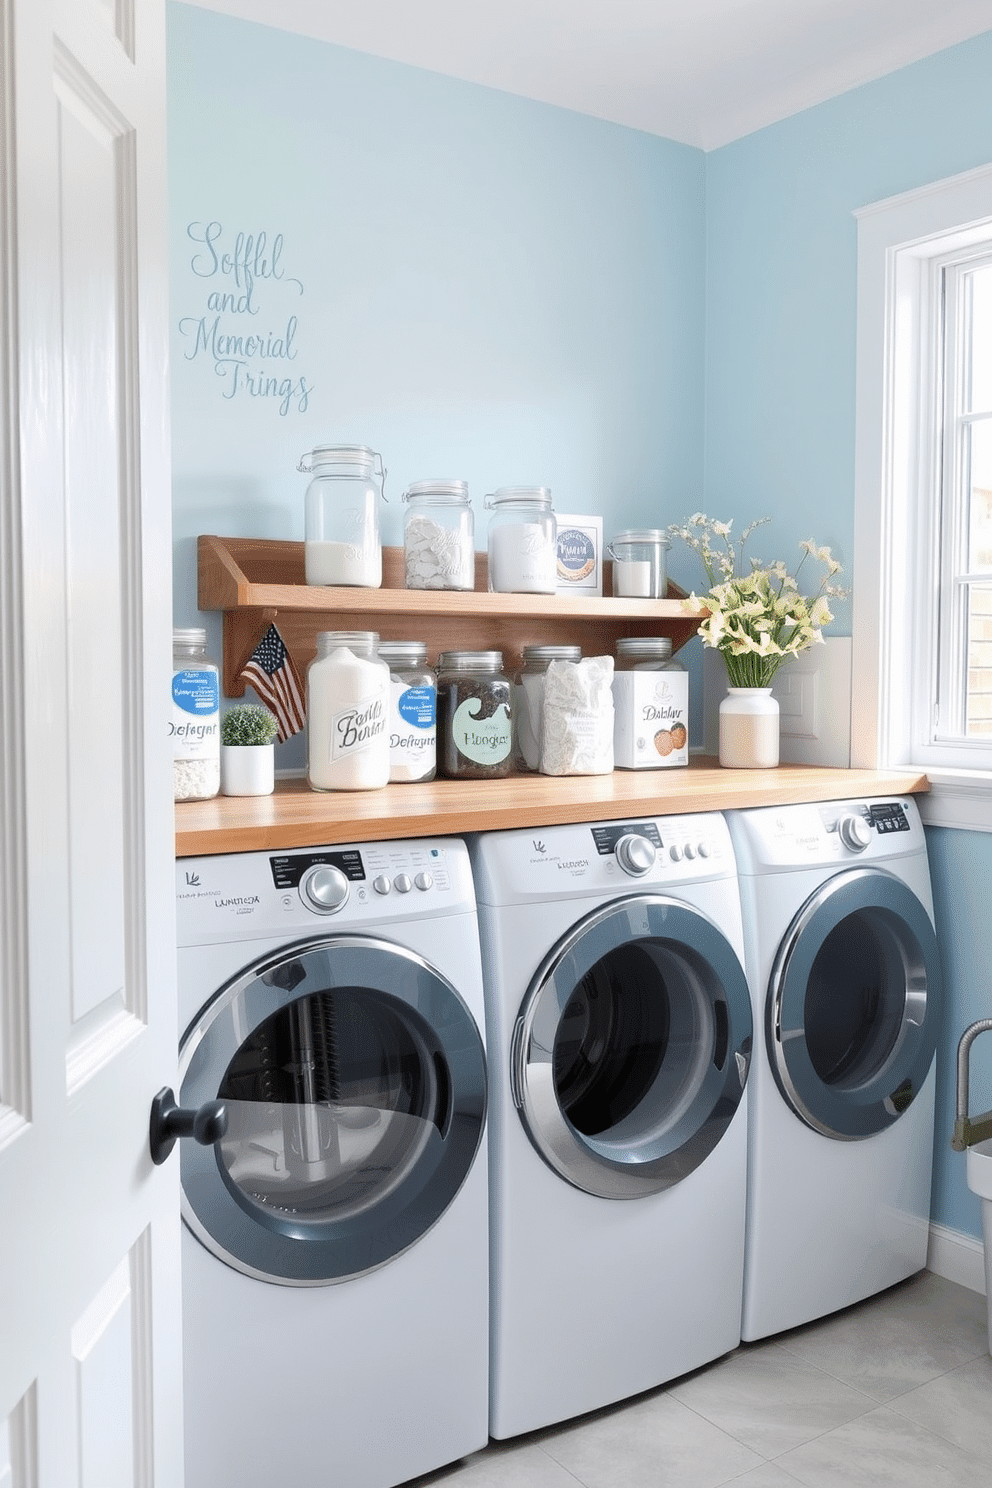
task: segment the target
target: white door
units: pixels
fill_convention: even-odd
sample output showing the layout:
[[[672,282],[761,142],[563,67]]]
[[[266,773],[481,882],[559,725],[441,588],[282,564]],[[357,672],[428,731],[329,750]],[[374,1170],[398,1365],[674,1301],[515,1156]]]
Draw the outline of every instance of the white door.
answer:
[[[168,464],[163,0],[0,0],[0,479],[0,647],[0,1484],[5,1488],[175,1488],[182,1483],[177,1161],[153,1169],[146,1146],[149,1105],[157,1088],[173,1081],[176,1060],[170,763],[166,740],[171,612],[170,490]]]

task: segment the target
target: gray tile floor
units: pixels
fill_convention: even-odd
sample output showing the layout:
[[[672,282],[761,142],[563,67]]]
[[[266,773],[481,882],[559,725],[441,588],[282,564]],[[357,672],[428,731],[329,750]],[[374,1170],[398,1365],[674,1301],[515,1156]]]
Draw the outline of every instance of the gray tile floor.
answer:
[[[730,1483],[746,1488],[789,1488],[797,1483],[819,1488],[989,1488],[992,1483],[992,1360],[987,1351],[985,1298],[926,1271],[874,1299],[819,1322],[740,1348],[709,1366],[635,1399],[509,1442],[495,1442],[467,1459],[414,1481],[417,1488],[717,1488]]]

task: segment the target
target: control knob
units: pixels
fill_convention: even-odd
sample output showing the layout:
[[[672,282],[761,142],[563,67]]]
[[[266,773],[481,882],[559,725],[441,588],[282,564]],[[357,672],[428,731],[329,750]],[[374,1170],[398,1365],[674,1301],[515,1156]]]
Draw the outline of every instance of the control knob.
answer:
[[[841,818],[838,825],[838,831],[841,841],[846,847],[855,852],[862,852],[868,847],[872,839],[872,830],[868,822],[862,816],[850,814]]]
[[[307,870],[300,881],[299,890],[301,898],[307,907],[319,913],[330,914],[338,911],[347,901],[349,894],[349,883],[344,873],[334,866],[323,864],[314,866]]]
[[[656,851],[652,843],[640,834],[630,833],[623,836],[617,841],[615,851],[617,862],[624,872],[633,877],[641,877],[650,872],[656,861]]]

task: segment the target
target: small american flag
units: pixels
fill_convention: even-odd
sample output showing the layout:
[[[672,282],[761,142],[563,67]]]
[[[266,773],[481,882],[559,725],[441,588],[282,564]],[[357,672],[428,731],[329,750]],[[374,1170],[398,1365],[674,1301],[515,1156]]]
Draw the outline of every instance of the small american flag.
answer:
[[[304,691],[299,675],[274,622],[272,623],[239,672],[239,678],[250,684],[261,699],[273,711],[278,723],[280,741],[284,741],[303,728],[306,716]]]

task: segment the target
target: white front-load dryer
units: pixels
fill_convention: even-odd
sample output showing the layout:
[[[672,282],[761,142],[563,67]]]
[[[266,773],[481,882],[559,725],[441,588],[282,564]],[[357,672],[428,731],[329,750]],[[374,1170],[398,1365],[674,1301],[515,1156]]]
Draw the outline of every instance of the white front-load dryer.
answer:
[[[739,901],[730,837],[720,815],[699,815],[485,834],[471,841],[483,952],[490,1068],[490,1163],[492,1196],[491,1435],[505,1438],[583,1413],[656,1386],[735,1348],[740,1336],[746,1161],[746,1089],[752,1022],[745,976]]]
[[[480,1448],[488,1438],[488,1206],[484,1016],[474,891],[466,848],[460,840],[436,839],[185,859],[177,864],[180,998],[185,1028],[180,1050],[180,1106],[194,1110],[219,1099],[227,1109],[227,1132],[214,1147],[182,1142],[183,1274],[187,1488],[388,1487]]]
[[[934,1055],[939,1024],[941,979],[925,839],[915,802],[908,798],[760,808],[727,816],[738,860],[748,974],[754,1002],[755,1048],[749,1091],[749,1175],[743,1337],[754,1340],[818,1318],[882,1290],[923,1268],[927,1256],[934,1125]]]

